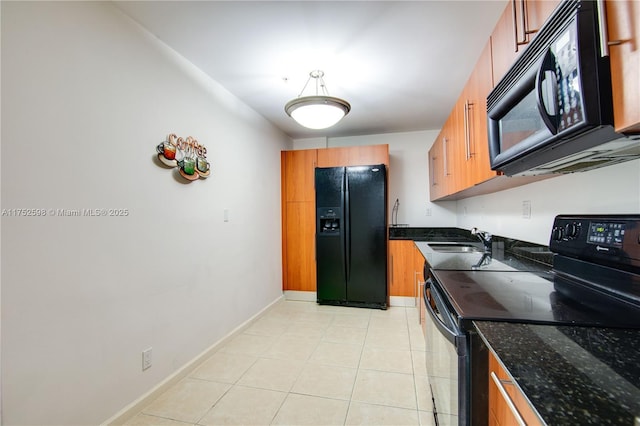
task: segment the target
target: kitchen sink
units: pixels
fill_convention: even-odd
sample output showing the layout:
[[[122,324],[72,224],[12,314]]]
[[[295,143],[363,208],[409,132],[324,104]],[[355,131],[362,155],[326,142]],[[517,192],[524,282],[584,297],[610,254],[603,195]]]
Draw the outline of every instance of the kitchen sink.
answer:
[[[474,245],[466,243],[453,243],[448,242],[444,243],[428,243],[428,246],[434,251],[438,252],[461,253],[467,253],[465,252],[473,253],[482,252],[483,250]]]

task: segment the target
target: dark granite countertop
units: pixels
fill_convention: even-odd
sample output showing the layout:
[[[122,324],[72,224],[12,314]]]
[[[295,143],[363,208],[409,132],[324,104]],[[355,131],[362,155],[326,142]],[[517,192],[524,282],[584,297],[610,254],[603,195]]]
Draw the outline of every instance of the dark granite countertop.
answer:
[[[469,231],[458,228],[434,227],[399,227],[389,226],[389,240],[396,240],[430,241],[450,241],[455,242],[478,241],[474,238],[471,238]]]
[[[492,256],[494,260],[510,265],[517,269],[530,270],[531,266],[537,266],[533,269],[542,271],[551,269],[553,255],[546,246],[494,235],[492,239]],[[458,228],[435,228],[389,227],[389,240],[413,240],[429,262],[429,246],[421,243],[438,242],[470,243],[482,248],[480,241],[467,230]]]
[[[640,330],[566,326],[558,326],[478,321],[474,323],[482,338],[499,359],[543,420],[549,425],[640,425]]]

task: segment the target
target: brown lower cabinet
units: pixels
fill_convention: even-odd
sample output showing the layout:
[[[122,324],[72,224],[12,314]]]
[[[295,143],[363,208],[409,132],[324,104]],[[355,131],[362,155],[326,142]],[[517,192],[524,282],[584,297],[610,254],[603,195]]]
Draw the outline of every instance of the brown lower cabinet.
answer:
[[[543,424],[525,397],[502,366],[493,353],[489,352],[489,426],[536,425],[541,425]]]
[[[424,261],[424,257],[412,240],[389,240],[388,245],[388,272],[389,292],[390,296],[395,296],[412,297],[416,298],[416,307],[419,303],[420,291],[420,286],[424,281],[423,273]]]
[[[415,287],[414,264],[414,249],[415,245],[412,240],[389,240],[388,247],[389,294],[392,296],[398,296],[415,297],[416,292]]]
[[[283,231],[283,290],[310,291],[316,291],[315,233],[315,201],[304,201],[300,202],[285,202],[283,214],[287,231]]]

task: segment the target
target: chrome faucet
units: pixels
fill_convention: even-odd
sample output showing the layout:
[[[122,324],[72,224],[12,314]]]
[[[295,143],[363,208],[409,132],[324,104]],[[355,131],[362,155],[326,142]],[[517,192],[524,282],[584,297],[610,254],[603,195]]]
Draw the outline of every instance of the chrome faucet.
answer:
[[[484,247],[484,251],[489,254],[492,250],[492,235],[489,233],[485,231],[481,231],[474,227],[474,228],[471,229],[471,234],[477,236],[479,240],[483,243]]]
[[[471,266],[471,269],[474,270],[480,269],[484,266],[486,266],[490,264],[492,260],[492,256],[491,252],[484,252],[481,257],[477,263]]]

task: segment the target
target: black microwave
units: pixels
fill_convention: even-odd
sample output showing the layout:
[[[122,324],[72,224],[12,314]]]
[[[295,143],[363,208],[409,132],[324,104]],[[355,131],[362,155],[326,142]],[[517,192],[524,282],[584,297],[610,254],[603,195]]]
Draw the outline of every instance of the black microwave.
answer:
[[[533,40],[487,98],[488,132],[491,168],[508,176],[574,172],[586,170],[640,157],[640,143],[626,138],[614,131],[611,82],[609,57],[601,53],[600,43],[607,40],[602,35],[604,24],[604,2],[567,0],[561,2]]]

